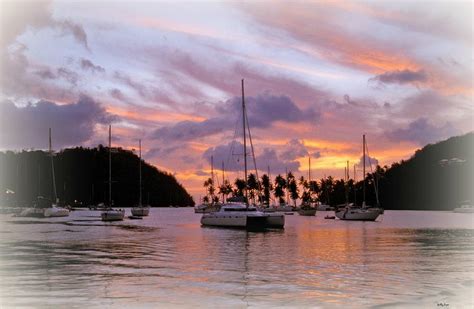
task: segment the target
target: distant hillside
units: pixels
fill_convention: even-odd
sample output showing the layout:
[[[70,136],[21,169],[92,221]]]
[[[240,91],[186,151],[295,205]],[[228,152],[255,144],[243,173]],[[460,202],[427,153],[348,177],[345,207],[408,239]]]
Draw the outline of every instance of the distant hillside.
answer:
[[[411,159],[394,164],[389,168],[379,169],[380,173],[380,197],[381,205],[387,209],[451,210],[457,206],[460,202],[468,200],[474,203],[474,133],[456,137],[434,144],[430,144],[415,152]],[[374,195],[370,194],[371,199],[374,200]]]
[[[62,150],[54,158],[57,192],[61,201],[72,203],[76,200],[86,204],[103,202],[108,200],[108,149],[100,145],[98,148],[88,149],[83,147]],[[48,154],[42,151],[24,151],[19,153],[10,152],[0,153],[0,170],[1,176],[0,183],[2,204],[15,204],[17,199],[20,205],[30,204],[39,194],[48,197],[52,196],[52,182],[51,163]],[[173,175],[159,170],[146,162],[142,161],[142,185],[143,202],[156,207],[163,207],[171,205],[188,206],[193,206],[194,202],[188,193]],[[118,152],[112,154],[112,197],[116,206],[132,206],[138,204],[139,194],[139,157],[130,151],[119,149]],[[5,194],[8,189],[14,191],[16,194]]]

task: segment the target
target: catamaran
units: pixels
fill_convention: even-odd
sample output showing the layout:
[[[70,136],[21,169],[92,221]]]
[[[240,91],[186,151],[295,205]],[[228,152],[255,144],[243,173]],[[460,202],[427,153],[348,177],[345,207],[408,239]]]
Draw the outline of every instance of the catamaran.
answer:
[[[148,205],[142,205],[142,181],[141,160],[141,140],[139,140],[139,204],[131,209],[131,212],[133,216],[141,217],[150,215],[149,214],[150,208]]]
[[[356,207],[352,205],[346,205],[346,207],[340,208],[335,212],[336,217],[342,220],[372,221],[375,221],[381,213],[381,208],[372,208],[366,205],[365,198],[365,162],[366,156],[365,152],[366,148],[366,144],[365,135],[363,135],[363,196],[363,201],[361,207]]]
[[[248,204],[248,193],[245,189],[245,198],[241,197],[240,199],[228,199],[227,202],[222,205],[218,211],[203,214],[201,218],[201,224],[204,226],[230,227],[237,228],[255,229],[276,228],[284,228],[285,216],[281,213],[267,213],[257,210],[257,208]],[[244,90],[244,81],[242,78],[242,107],[243,129],[243,149],[245,177],[246,186],[247,188],[247,155],[246,136],[247,128],[250,135],[250,131],[248,128],[248,120],[246,112]]]
[[[111,144],[111,125],[109,125],[109,177],[108,181],[109,187],[109,201],[107,206],[106,204],[106,208],[105,210],[101,212],[101,217],[102,221],[120,221],[124,219],[125,212],[124,209],[113,209],[112,206],[112,186],[111,167],[112,169],[111,160],[111,155],[112,151]]]

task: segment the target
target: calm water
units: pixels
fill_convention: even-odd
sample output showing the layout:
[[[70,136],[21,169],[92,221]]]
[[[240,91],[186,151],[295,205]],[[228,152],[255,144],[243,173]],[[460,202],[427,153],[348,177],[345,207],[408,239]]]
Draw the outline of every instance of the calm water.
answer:
[[[39,219],[16,218],[0,214],[0,307],[128,307],[229,307],[233,308],[262,307],[415,307],[438,308],[448,304],[450,308],[472,308],[474,304],[474,215],[445,212],[410,211],[387,211],[381,222],[349,222],[324,219],[325,213],[320,211],[316,217],[287,216],[285,230],[262,233],[200,227],[200,216],[191,209],[153,209],[150,217],[143,220],[127,220],[116,223],[104,223],[100,221],[100,212],[76,211],[68,218]]]

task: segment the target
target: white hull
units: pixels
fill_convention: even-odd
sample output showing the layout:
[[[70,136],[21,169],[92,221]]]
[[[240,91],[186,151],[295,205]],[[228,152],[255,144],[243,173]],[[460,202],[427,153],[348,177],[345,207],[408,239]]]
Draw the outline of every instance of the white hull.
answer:
[[[460,208],[455,208],[453,211],[456,213],[474,213],[474,209],[473,207],[467,208],[469,207],[458,207]]]
[[[16,216],[21,217],[30,217],[43,218],[44,216],[44,209],[42,208],[27,208],[23,210]]]
[[[68,209],[54,206],[52,206],[52,207],[44,209],[44,217],[64,217],[69,216],[70,211]]]
[[[117,210],[113,209],[109,209],[111,210],[106,210],[101,213],[101,217],[102,221],[120,221],[124,219],[125,211],[122,209]]]
[[[149,215],[150,207],[133,207],[131,210],[132,215],[135,216],[147,216]]]
[[[343,209],[335,212],[336,217],[342,220],[366,221],[375,221],[378,217],[380,214],[380,210],[374,208],[370,209],[366,208],[345,208]]]
[[[219,211],[203,214],[201,218],[201,224],[205,226],[226,227],[233,228],[260,229],[271,228],[283,228],[285,219],[283,214],[273,213],[264,213],[251,206],[248,207],[244,204],[237,204],[229,203],[221,207]]]
[[[302,216],[315,216],[316,214],[316,210],[317,212],[316,208],[311,208],[313,209],[300,209],[298,210],[298,214]]]

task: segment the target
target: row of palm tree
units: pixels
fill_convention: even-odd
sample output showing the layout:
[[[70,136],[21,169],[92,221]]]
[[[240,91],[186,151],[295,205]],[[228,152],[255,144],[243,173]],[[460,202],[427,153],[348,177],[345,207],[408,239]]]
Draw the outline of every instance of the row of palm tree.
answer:
[[[203,200],[204,202],[211,203],[224,202],[229,196],[238,197],[244,197],[246,189],[249,201],[254,204],[261,203],[268,205],[273,201],[282,204],[291,202],[295,207],[299,198],[303,203],[319,202],[330,205],[336,205],[348,202],[357,204],[357,195],[361,203],[362,189],[362,181],[356,183],[352,178],[347,180],[341,179],[336,180],[331,176],[325,177],[318,180],[309,180],[302,176],[298,179],[289,171],[285,177],[280,174],[272,181],[267,174],[263,174],[259,180],[254,173],[248,175],[247,186],[244,179],[240,178],[235,179],[233,185],[227,180],[217,186],[212,178],[207,179],[204,183],[207,193]],[[368,189],[374,182],[376,173],[367,174]],[[376,193],[369,191],[368,195]]]

